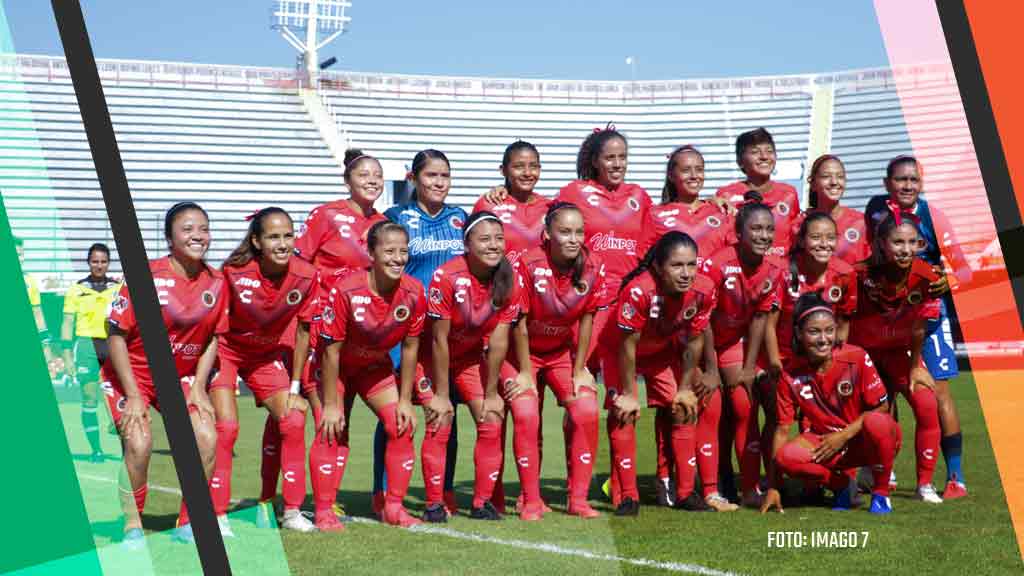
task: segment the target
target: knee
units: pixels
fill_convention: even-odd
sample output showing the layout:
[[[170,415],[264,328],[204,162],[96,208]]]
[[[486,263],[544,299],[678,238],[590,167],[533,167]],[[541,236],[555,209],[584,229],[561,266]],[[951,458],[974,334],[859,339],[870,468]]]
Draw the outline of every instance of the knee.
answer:
[[[282,436],[290,436],[290,435],[304,432],[305,424],[305,413],[298,410],[291,410],[282,418],[278,422],[279,429]],[[237,427],[235,432],[237,435]],[[219,428],[217,433],[220,433]]]
[[[152,438],[150,433],[144,434],[135,434],[131,437],[123,440],[124,459],[129,466],[144,464],[150,456],[152,448]]]
[[[571,402],[568,407],[568,417],[574,426],[584,428],[593,426],[597,422],[599,412],[596,397],[588,395],[586,396],[581,396]]]
[[[239,431],[239,424],[237,420],[230,419],[228,420],[220,420],[216,422],[214,431],[215,431],[214,441],[218,439],[223,444],[233,446],[237,439]],[[200,430],[209,426],[199,425],[196,432],[198,442],[200,434]],[[206,441],[210,440],[207,437]]]
[[[791,474],[798,465],[807,463],[812,460],[810,451],[805,447],[798,444],[798,442],[791,441],[778,450],[774,458],[775,463],[784,473]]]
[[[213,426],[205,422],[198,421],[194,423],[193,429],[196,441],[202,456],[205,459],[214,453],[218,438],[217,427]],[[231,434],[229,430],[227,439],[231,440]],[[237,439],[237,424],[236,422],[235,435]]]

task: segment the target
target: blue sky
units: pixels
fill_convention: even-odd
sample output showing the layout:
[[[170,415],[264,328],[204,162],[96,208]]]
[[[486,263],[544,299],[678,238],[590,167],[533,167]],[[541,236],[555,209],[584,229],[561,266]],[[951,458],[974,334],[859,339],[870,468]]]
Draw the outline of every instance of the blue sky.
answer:
[[[610,80],[629,80],[632,72],[624,59],[632,54],[637,60],[636,79],[660,79],[818,72],[887,65],[886,53],[871,0],[736,0],[697,1],[523,0],[499,3],[486,0],[449,0],[445,2],[353,0],[351,30],[322,52],[322,57],[334,55],[341,59],[336,69],[401,73]],[[296,53],[269,25],[272,0],[82,0],[93,47],[97,57],[292,67]],[[63,54],[49,2],[42,0],[5,0],[4,5],[18,53]]]

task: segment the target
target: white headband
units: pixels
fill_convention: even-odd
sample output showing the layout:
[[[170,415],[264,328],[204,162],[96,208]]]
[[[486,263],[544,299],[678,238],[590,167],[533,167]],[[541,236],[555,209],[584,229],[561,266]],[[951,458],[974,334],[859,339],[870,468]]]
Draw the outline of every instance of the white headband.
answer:
[[[464,239],[467,238],[470,231],[473,227],[482,222],[490,220],[497,221],[501,224],[501,220],[498,217],[493,215],[487,214],[474,221],[470,224],[464,229]]]

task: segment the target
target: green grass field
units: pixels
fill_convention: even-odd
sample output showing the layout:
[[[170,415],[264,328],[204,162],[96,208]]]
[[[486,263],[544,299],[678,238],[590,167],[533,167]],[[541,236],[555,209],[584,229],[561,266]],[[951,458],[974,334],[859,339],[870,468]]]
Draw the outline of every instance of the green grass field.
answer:
[[[607,441],[604,432],[590,497],[606,516],[590,522],[564,515],[564,461],[562,455],[561,410],[550,400],[544,412],[545,456],[541,490],[555,512],[536,523],[524,523],[511,516],[497,523],[475,522],[460,514],[442,529],[404,530],[365,521],[351,522],[344,533],[301,535],[255,529],[251,507],[231,513],[236,537],[227,543],[236,574],[271,573],[280,563],[281,544],[291,573],[307,575],[334,572],[349,574],[643,574],[715,571],[748,574],[910,574],[941,571],[956,574],[1010,574],[1024,571],[972,378],[967,373],[952,384],[963,425],[965,473],[971,496],[934,507],[911,499],[914,473],[912,449],[900,451],[896,469],[900,485],[893,497],[894,514],[878,519],[862,509],[845,512],[788,506],[784,515],[761,516],[749,509],[727,514],[689,513],[653,507],[653,411],[645,411],[638,432],[638,454],[641,489],[647,496],[638,519],[615,519],[599,488],[608,471]],[[360,404],[353,410],[350,460],[339,496],[351,516],[370,518],[372,414]],[[112,461],[99,465],[78,459],[78,469],[99,546],[115,542],[119,534],[113,484],[119,462]],[[249,397],[240,397],[241,432],[236,451],[233,497],[241,501],[257,497],[259,489],[259,446],[265,412],[254,408]],[[150,483],[170,490],[151,489],[144,519],[147,529],[157,532],[172,529],[178,505],[177,482],[162,431],[157,431]],[[867,545],[852,549],[769,547],[769,533],[784,532],[854,531]],[[461,507],[468,507],[472,491],[472,452],[474,429],[466,408],[460,408],[460,454],[456,478]],[[186,573],[198,569],[194,551],[150,537],[157,573]],[[73,453],[88,451],[79,430],[76,404],[64,403],[63,413]],[[418,462],[406,504],[415,514],[422,510],[423,491]],[[506,489],[511,507],[518,492],[513,464],[509,455]],[[913,442],[911,411],[902,405],[905,441]],[[940,491],[946,474],[941,461],[935,474]],[[116,451],[116,437],[104,436],[107,452]]]

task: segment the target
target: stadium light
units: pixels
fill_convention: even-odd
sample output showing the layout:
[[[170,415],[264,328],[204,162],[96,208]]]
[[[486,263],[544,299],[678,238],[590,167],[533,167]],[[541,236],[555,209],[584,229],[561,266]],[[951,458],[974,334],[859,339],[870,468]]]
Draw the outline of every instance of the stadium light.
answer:
[[[302,54],[310,76],[315,76],[318,69],[317,51],[324,47],[346,31],[346,26],[353,19],[345,13],[352,5],[351,0],[277,0],[271,15],[271,28],[279,30],[286,41]],[[299,36],[304,32],[305,39]]]
[[[632,56],[628,56],[625,60],[626,65],[631,66],[631,93],[635,96],[636,70],[637,62],[636,58]]]

